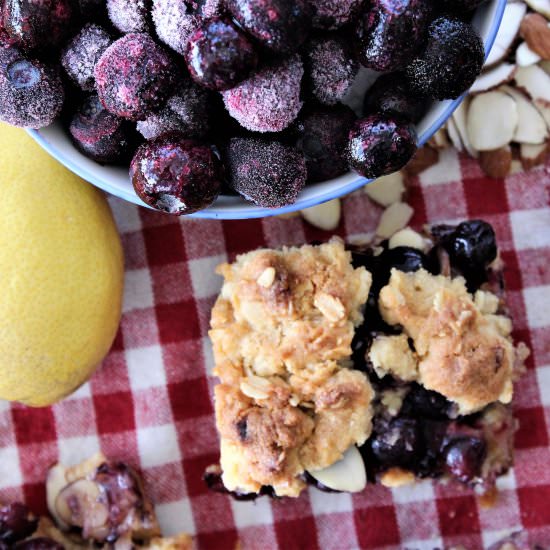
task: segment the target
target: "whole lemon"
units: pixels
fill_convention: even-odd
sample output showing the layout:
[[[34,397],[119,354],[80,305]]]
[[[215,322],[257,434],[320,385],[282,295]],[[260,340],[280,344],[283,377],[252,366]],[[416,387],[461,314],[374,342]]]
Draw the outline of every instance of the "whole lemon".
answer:
[[[0,299],[0,398],[17,401],[33,406],[44,406],[54,403],[72,392],[88,379],[111,347],[120,320],[124,270],[122,247],[110,209],[102,193],[70,172],[45,153],[24,131],[0,124],[0,275],[3,287]]]

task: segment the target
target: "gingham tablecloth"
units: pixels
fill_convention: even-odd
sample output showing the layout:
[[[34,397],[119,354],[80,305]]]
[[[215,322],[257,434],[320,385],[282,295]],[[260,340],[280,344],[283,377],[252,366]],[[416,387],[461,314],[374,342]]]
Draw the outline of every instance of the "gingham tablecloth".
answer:
[[[550,166],[496,181],[485,179],[475,162],[458,158],[455,152],[446,151],[441,162],[412,183],[408,197],[415,210],[413,225],[481,217],[493,224],[507,269],[508,300],[515,322],[515,337],[527,343],[532,351],[527,372],[516,387],[515,413],[521,427],[515,437],[516,465],[513,471],[499,482],[500,493],[494,508],[484,508],[472,492],[455,485],[439,485],[426,481],[412,488],[388,489],[371,485],[362,494],[324,494],[310,488],[300,499],[274,501],[263,497],[255,502],[238,502],[206,490],[201,478],[206,466],[218,460],[218,444],[212,407],[213,361],[208,336],[209,314],[222,280],[213,273],[218,263],[236,258],[236,254],[259,247],[297,244],[330,237],[295,218],[223,222],[172,218],[110,198],[126,252],[126,283],[122,322],[113,349],[96,375],[72,396],[51,408],[36,409],[0,402],[0,501],[24,500],[37,512],[45,511],[44,479],[48,467],[57,460],[74,464],[100,449],[108,456],[126,461],[142,470],[148,491],[156,503],[161,525],[167,535],[183,530],[193,534],[199,549],[233,549],[239,540],[242,549],[313,549],[390,548],[433,549],[462,544],[471,550],[484,548],[512,531],[528,530],[530,542],[550,546]],[[345,216],[336,234],[350,238],[372,233],[382,210],[360,193],[345,201]]]

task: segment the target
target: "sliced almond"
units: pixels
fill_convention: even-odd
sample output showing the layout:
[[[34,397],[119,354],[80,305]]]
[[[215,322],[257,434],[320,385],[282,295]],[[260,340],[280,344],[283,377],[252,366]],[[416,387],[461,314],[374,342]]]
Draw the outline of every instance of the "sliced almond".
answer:
[[[71,526],[84,527],[85,525],[91,528],[96,529],[106,526],[109,518],[109,511],[106,505],[100,502],[101,491],[98,484],[90,480],[84,479],[80,479],[65,487],[58,495],[55,502],[55,508],[59,517],[67,524]]]
[[[400,201],[405,191],[405,187],[403,173],[399,171],[379,178],[373,182],[364,187],[365,192],[370,199],[384,207],[390,206],[392,204]]]
[[[479,163],[481,168],[487,176],[496,179],[505,178],[511,172],[512,154],[511,147],[508,145],[499,149],[490,151],[481,151],[479,157]]]
[[[270,288],[275,280],[276,275],[276,271],[274,267],[270,266],[263,271],[261,275],[257,279],[257,283],[264,288]]]
[[[453,116],[447,120],[447,128],[450,140],[453,146],[457,151],[461,152],[465,149],[461,139],[455,122]]]
[[[69,525],[61,518],[56,509],[55,503],[58,496],[68,483],[66,477],[66,468],[60,464],[57,464],[49,470],[46,481],[46,497],[48,510],[59,526],[63,529],[68,529]]]
[[[527,8],[524,2],[508,2],[505,8],[500,26],[493,46],[486,60],[486,66],[492,65],[500,61],[505,58],[510,50],[513,43],[518,34],[521,22],[526,12]]]
[[[525,67],[519,67],[514,76],[517,86],[525,91],[533,100],[537,100],[549,105],[550,105],[550,76],[542,68],[537,65],[532,65]]]
[[[539,100],[535,100],[533,103],[545,121],[548,129],[550,130],[550,104],[547,103]]]
[[[391,204],[383,213],[376,231],[376,235],[384,239],[389,238],[398,231],[407,226],[412,217],[414,211],[408,204],[401,202]]]
[[[420,234],[409,227],[407,227],[395,233],[389,240],[388,246],[391,249],[404,246],[414,248],[420,250],[424,250],[426,247],[425,239]]]
[[[528,6],[533,10],[543,15],[548,19],[550,19],[550,0],[525,0]]]
[[[525,42],[522,42],[516,50],[516,62],[518,66],[523,67],[529,66],[537,63],[542,59],[537,53],[530,49],[529,45]]]
[[[266,399],[270,396],[271,385],[269,381],[261,377],[253,375],[249,375],[246,379],[242,380],[240,384],[240,389],[243,394],[253,399],[258,400]]]
[[[521,144],[520,149],[520,155],[522,167],[526,170],[529,170],[536,166],[544,163],[550,152],[550,143],[545,143],[537,145],[525,144]]]
[[[547,20],[541,15],[537,13],[529,13],[522,20],[520,28],[520,34],[528,45],[530,49],[543,59],[550,60],[550,28]]]
[[[340,299],[325,292],[319,292],[315,294],[314,301],[314,305],[330,323],[337,323],[346,317],[346,311],[344,306]]]
[[[548,135],[548,129],[544,119],[537,109],[527,98],[522,92],[509,86],[502,86],[501,90],[508,94],[516,101],[518,112],[518,124],[514,133],[513,141],[520,143],[537,144],[544,143]]]
[[[472,158],[477,158],[479,154],[477,150],[473,147],[468,135],[467,128],[467,114],[470,103],[470,98],[465,98],[455,111],[452,117],[461,141],[465,149]]]
[[[351,446],[344,454],[341,460],[324,469],[313,471],[309,471],[309,474],[327,488],[338,491],[349,492],[358,492],[363,490],[366,486],[367,481],[365,465],[359,450],[355,446]]]
[[[485,92],[493,89],[505,83],[509,82],[513,79],[516,68],[516,66],[509,63],[505,63],[503,62],[483,72],[476,80],[470,89],[470,94]]]
[[[518,111],[516,102],[511,96],[501,91],[493,91],[477,95],[472,100],[468,109],[466,125],[468,137],[473,147],[479,151],[489,151],[503,147],[511,142],[518,124]]]
[[[438,163],[439,159],[439,154],[438,150],[428,146],[425,146],[417,150],[417,151],[413,157],[407,164],[404,169],[405,173],[409,176],[415,176],[421,173],[430,167]]]
[[[433,148],[438,150],[440,149],[444,149],[450,146],[449,139],[447,133],[443,127],[442,127],[432,136],[428,142],[428,145]]]
[[[341,219],[341,202],[339,198],[301,211],[302,217],[310,224],[319,229],[327,231],[331,231],[337,228]]]

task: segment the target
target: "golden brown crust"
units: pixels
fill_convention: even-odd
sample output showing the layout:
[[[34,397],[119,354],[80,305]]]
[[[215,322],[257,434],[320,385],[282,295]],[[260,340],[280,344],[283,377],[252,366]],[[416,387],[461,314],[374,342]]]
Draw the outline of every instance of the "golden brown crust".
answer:
[[[354,269],[341,241],[335,240],[323,245],[256,251],[239,257],[234,264],[224,264],[217,270],[225,279],[221,293],[212,311],[210,336],[212,340],[216,365],[215,373],[222,382],[215,390],[217,423],[221,438],[221,461],[224,483],[228,489],[255,493],[263,485],[271,485],[278,495],[297,496],[305,485],[298,476],[305,470],[323,468],[337,461],[351,444],[364,442],[370,432],[372,391],[365,374],[344,368],[350,357],[354,329],[362,320],[362,308],[367,299],[371,278],[364,268]]]
[[[405,334],[412,339],[417,360],[417,369],[407,369],[407,380],[415,379],[429,389],[437,391],[458,404],[461,415],[474,412],[495,401],[506,403],[511,401],[515,354],[510,336],[511,324],[508,318],[496,314],[498,298],[488,292],[476,293],[475,297],[468,293],[462,278],[449,279],[443,276],[434,276],[423,270],[411,274],[392,270],[390,283],[380,291],[379,308],[387,323],[402,326]],[[379,355],[374,357],[378,360],[378,366],[398,376],[402,366],[397,368],[390,364],[380,365]]]

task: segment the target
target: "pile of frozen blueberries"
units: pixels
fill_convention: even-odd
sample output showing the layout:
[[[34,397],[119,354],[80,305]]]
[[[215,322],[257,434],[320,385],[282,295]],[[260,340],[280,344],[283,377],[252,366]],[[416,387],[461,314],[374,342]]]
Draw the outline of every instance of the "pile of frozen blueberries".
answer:
[[[483,43],[470,24],[471,14],[484,0],[0,0],[0,120],[21,127],[41,128],[60,118],[81,152],[99,163],[130,165],[130,175],[136,192],[148,205],[173,214],[187,214],[209,206],[220,193],[238,194],[258,205],[273,208],[293,203],[306,183],[328,180],[352,169],[371,179],[404,167],[417,150],[415,124],[423,114],[429,100],[455,98],[468,89],[483,67]],[[342,104],[361,66],[383,73],[365,95],[362,114]]]

